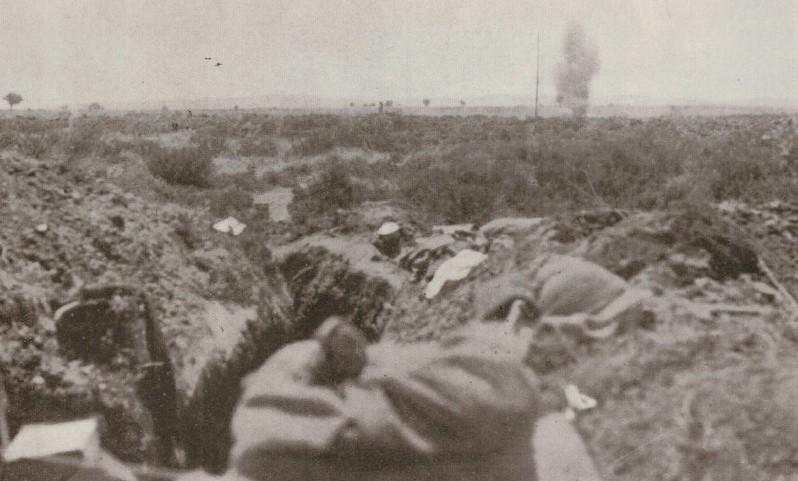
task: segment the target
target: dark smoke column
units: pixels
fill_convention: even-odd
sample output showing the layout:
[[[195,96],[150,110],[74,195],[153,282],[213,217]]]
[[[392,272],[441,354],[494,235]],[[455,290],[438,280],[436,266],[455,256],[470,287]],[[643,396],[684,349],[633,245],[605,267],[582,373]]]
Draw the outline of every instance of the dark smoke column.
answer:
[[[556,74],[557,102],[571,110],[575,116],[582,117],[586,115],[589,104],[590,88],[590,82],[599,69],[599,60],[598,49],[587,36],[583,28],[579,23],[571,22],[567,28],[562,48],[563,57],[558,65]]]

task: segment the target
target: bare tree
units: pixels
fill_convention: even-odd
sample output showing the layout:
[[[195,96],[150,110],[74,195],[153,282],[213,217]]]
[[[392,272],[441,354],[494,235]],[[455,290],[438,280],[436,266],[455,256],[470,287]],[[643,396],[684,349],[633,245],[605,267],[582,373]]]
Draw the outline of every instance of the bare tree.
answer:
[[[3,99],[7,101],[10,107],[10,110],[13,110],[13,106],[23,101],[23,97],[20,95],[14,92],[9,92]]]

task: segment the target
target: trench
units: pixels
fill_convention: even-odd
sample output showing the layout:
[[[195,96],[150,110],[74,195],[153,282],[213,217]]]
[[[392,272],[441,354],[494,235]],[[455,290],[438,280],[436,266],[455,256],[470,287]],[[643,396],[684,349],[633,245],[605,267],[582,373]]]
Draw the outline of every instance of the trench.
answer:
[[[257,368],[272,354],[286,344],[310,336],[323,320],[332,315],[346,316],[374,342],[381,333],[380,318],[385,303],[394,293],[388,282],[351,269],[348,262],[323,248],[314,247],[290,254],[281,263],[278,275],[283,278],[291,297],[291,305],[285,312],[275,306],[280,300],[265,298],[259,307],[257,318],[249,322],[241,332],[235,347],[228,356],[211,359],[205,365],[196,388],[182,411],[180,422],[180,432],[188,468],[201,468],[217,474],[225,470],[233,440],[230,431],[230,421],[241,392],[241,380]]]
[[[66,358],[100,366],[100,374],[120,390],[114,399],[100,399],[86,391],[43,391],[32,389],[28,380],[8,380],[11,409],[9,419],[13,431],[26,422],[59,421],[99,412],[107,426],[103,444],[122,460],[188,468],[201,468],[213,473],[225,471],[232,442],[229,423],[239,398],[241,381],[285,344],[308,337],[324,319],[332,315],[346,316],[373,342],[381,337],[384,320],[392,316],[385,307],[397,293],[386,279],[353,268],[347,260],[322,247],[306,247],[285,256],[264,281],[264,292],[255,317],[242,328],[229,352],[206,360],[197,383],[191,393],[177,392],[175,374],[157,318],[145,293],[130,286],[105,286],[82,289],[79,302],[57,322],[56,337]],[[716,261],[719,278],[755,269],[753,250],[738,236],[730,236],[699,216],[680,220],[677,226],[681,243],[705,248]],[[674,248],[675,239],[648,236],[646,230],[639,234],[621,222],[609,229],[613,239],[639,240],[640,249],[623,249],[625,259],[632,252],[640,256],[642,266],[653,257],[658,259]],[[583,256],[613,269],[616,250],[608,251],[602,243],[594,239],[584,246]],[[29,318],[27,304],[7,302],[2,312],[5,317],[23,320]],[[443,315],[434,309],[424,309],[424,315],[457,319],[460,315]],[[127,361],[120,367],[115,355],[120,350]],[[276,291],[285,288],[290,298],[281,297]],[[119,298],[129,300],[120,307]],[[184,460],[175,453],[183,451]],[[650,222],[659,226],[657,217]]]
[[[8,391],[9,407],[8,418],[13,436],[24,423],[59,422],[97,415],[102,422],[101,441],[106,449],[122,461],[180,468],[200,468],[216,474],[225,470],[233,440],[230,431],[230,421],[239,398],[242,379],[261,365],[268,357],[287,343],[308,337],[330,315],[339,315],[349,318],[373,342],[382,332],[380,321],[386,303],[395,293],[388,280],[353,269],[347,260],[322,248],[312,247],[287,255],[263,280],[261,300],[256,314],[233,335],[232,348],[221,349],[203,363],[198,379],[187,393],[177,388],[175,370],[153,305],[144,290],[125,285],[107,285],[83,288],[75,300],[57,309],[52,337],[57,344],[56,350],[30,346],[37,356],[30,362],[22,358],[2,367],[2,381]],[[18,309],[6,309],[12,323],[34,322],[35,314],[21,315]],[[39,358],[60,365],[58,375],[42,371]],[[44,379],[35,382],[31,380],[39,371]]]

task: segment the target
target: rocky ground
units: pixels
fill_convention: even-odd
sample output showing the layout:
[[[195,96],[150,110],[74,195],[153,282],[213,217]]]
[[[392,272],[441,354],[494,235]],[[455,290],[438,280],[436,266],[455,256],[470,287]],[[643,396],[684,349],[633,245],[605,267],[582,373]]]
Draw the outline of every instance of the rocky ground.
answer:
[[[273,283],[223,235],[209,229],[214,219],[183,207],[150,203],[100,179],[73,179],[48,163],[5,156],[0,163],[0,219],[0,282],[3,288],[0,303],[0,362],[10,402],[9,419],[13,432],[21,423],[63,419],[95,412],[102,413],[109,427],[107,445],[124,460],[174,462],[173,456],[155,449],[163,437],[186,438],[177,433],[185,406],[197,400],[197,386],[215,359],[227,360],[264,317],[284,320],[290,302],[280,283]],[[148,400],[148,389],[172,391],[169,399]],[[161,387],[151,386],[151,373],[159,373]],[[166,424],[168,434],[155,432]],[[100,322],[103,328],[89,327]],[[190,430],[202,425],[183,427]]]
[[[798,207],[777,203],[754,206],[728,202],[713,208],[642,212],[604,209],[536,219],[506,219],[475,226],[414,225],[411,213],[390,205],[367,204],[358,211],[360,223],[344,232],[335,229],[271,247],[272,257],[258,265],[236,237],[210,229],[216,220],[203,210],[155,202],[130,193],[100,177],[95,180],[39,160],[4,154],[0,162],[0,357],[12,431],[29,422],[68,419],[99,412],[106,423],[105,446],[124,460],[223,469],[229,440],[227,422],[237,396],[239,379],[283,344],[308,335],[328,314],[349,314],[373,341],[383,336],[408,342],[434,338],[479,314],[485,286],[504,276],[532,273],[541,255],[565,254],[591,261],[621,276],[632,287],[650,292],[641,314],[601,340],[564,329],[539,329],[528,361],[540,377],[547,411],[563,410],[562,388],[571,383],[598,401],[596,408],[579,413],[574,421],[605,480],[747,480],[798,479],[798,416],[793,404],[798,391],[798,323],[795,237],[798,233]],[[465,248],[487,256],[464,280],[448,283],[432,299],[424,292],[436,269]],[[393,251],[375,240],[378,227],[392,220],[402,229]]]

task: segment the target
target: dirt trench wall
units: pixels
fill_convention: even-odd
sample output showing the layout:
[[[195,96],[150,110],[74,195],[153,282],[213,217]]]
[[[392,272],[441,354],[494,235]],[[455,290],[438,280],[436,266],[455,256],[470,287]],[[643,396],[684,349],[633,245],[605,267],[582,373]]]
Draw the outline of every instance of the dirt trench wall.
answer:
[[[182,411],[180,423],[182,445],[185,451],[187,466],[192,467],[202,467],[209,471],[218,473],[224,470],[232,441],[230,423],[233,411],[241,393],[240,388],[242,378],[262,364],[268,356],[287,343],[298,338],[297,332],[304,330],[280,309],[271,305],[265,299],[255,319],[251,320],[238,334],[234,349],[227,352],[218,352],[206,361],[193,395],[189,397]]]
[[[217,473],[224,471],[233,441],[229,428],[232,415],[241,393],[241,379],[257,368],[272,354],[287,343],[310,336],[322,321],[332,314],[348,315],[373,341],[379,337],[380,329],[379,318],[385,304],[394,293],[387,282],[350,269],[349,263],[321,248],[310,248],[289,255],[279,266],[292,299],[292,305],[285,305],[286,298],[270,290],[263,297],[256,316],[238,333],[234,349],[218,353],[206,362],[194,393],[186,403],[181,418],[181,435],[189,468],[200,466],[209,471]]]
[[[382,320],[387,303],[392,300],[395,293],[388,281],[351,268],[349,262],[321,247],[310,247],[288,255],[282,263],[281,269],[293,297],[295,316],[312,330],[302,334],[309,335],[318,324],[331,315],[337,314],[347,316],[373,341],[379,338],[384,328]]]
[[[56,322],[45,293],[30,287],[0,295],[0,340],[0,368],[9,394],[12,435],[23,423],[64,421],[97,414],[104,420],[103,446],[125,461],[168,465],[176,463],[174,447],[184,450],[187,467],[200,466],[217,473],[225,469],[232,441],[228,425],[239,397],[241,380],[283,345],[309,336],[323,319],[332,314],[349,315],[373,341],[381,331],[379,317],[394,291],[385,280],[353,270],[348,262],[322,249],[311,248],[291,255],[260,280],[257,309],[231,304],[231,312],[252,311],[252,316],[242,323],[221,317],[218,321],[224,333],[205,329],[201,305],[223,305],[220,300],[196,299],[179,303],[190,312],[189,323],[178,327],[168,309],[170,300],[159,298],[157,305],[150,305],[144,292],[123,285],[107,284],[82,289],[69,311]]]
[[[742,274],[753,274],[758,272],[758,258],[756,249],[747,233],[709,210],[698,210],[694,208],[675,213],[661,212],[637,213],[579,242],[572,250],[572,254],[592,261],[627,279],[631,278],[647,267],[661,261],[667,261],[683,283],[692,283],[698,273],[716,280],[732,279]]]

